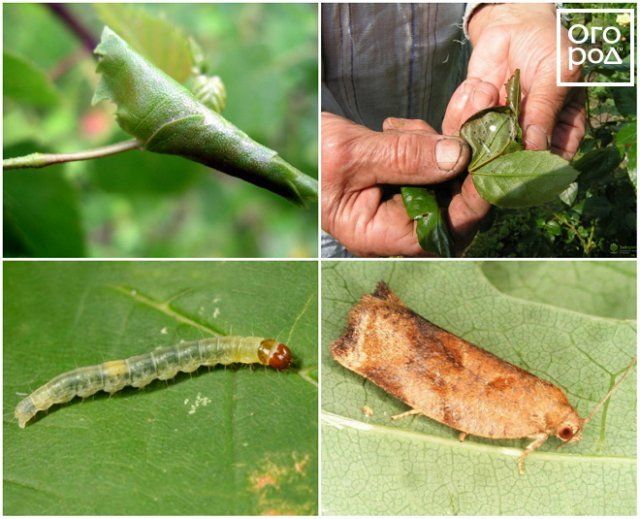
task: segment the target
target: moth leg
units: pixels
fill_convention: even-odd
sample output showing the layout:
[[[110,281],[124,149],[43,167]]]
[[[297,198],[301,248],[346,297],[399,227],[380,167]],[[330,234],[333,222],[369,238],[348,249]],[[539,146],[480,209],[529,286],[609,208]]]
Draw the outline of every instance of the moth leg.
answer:
[[[468,433],[462,432],[460,432],[459,437],[459,441],[462,442],[465,440],[468,435]]]
[[[518,464],[519,473],[522,475],[525,473],[524,468],[525,460],[527,456],[528,456],[538,448],[545,443],[548,438],[548,434],[542,433],[541,434],[530,437],[534,440],[529,444],[520,456]]]
[[[412,409],[405,412],[395,415],[391,416],[391,420],[398,420],[412,415],[421,414],[421,412],[415,409]]]

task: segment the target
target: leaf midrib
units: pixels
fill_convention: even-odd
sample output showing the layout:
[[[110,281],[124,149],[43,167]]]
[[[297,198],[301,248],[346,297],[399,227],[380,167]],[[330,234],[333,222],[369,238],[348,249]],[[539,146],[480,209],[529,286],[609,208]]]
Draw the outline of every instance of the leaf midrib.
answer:
[[[323,410],[321,414],[321,424],[337,428],[348,428],[362,432],[392,436],[436,444],[449,447],[487,453],[494,453],[517,458],[522,454],[523,449],[478,443],[468,440],[462,443],[457,439],[450,439],[415,431],[411,431],[377,424],[370,424]],[[636,457],[624,456],[601,456],[578,454],[566,454],[554,452],[535,451],[528,457],[543,460],[582,462],[636,463]]]

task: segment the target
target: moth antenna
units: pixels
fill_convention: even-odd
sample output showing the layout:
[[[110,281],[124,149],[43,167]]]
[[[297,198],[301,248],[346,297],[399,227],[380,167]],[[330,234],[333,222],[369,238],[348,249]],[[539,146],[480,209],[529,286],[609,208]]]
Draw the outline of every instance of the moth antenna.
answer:
[[[632,361],[625,370],[621,377],[618,379],[614,385],[601,400],[593,409],[587,418],[585,418],[583,423],[586,424],[593,419],[593,418],[603,405],[612,395],[618,388],[631,371],[637,361],[636,357],[633,357]]]

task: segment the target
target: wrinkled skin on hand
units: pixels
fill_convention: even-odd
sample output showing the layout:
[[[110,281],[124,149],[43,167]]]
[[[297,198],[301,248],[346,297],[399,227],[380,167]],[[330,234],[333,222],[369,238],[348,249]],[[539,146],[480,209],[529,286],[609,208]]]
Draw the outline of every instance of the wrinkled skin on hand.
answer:
[[[360,256],[425,255],[417,241],[414,222],[408,217],[399,193],[388,200],[383,199],[383,185],[428,185],[440,183],[453,178],[464,170],[470,158],[469,146],[460,138],[441,136],[424,121],[389,118],[383,123],[383,132],[376,132],[334,114],[322,113],[322,227],[355,254]]]

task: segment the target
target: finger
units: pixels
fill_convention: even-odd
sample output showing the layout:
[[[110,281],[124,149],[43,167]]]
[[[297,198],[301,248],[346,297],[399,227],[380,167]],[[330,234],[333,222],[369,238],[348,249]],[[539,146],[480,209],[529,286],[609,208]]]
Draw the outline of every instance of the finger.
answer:
[[[569,94],[571,99],[558,116],[558,122],[554,130],[551,145],[551,151],[569,160],[575,155],[585,134],[586,122],[586,112],[584,102],[585,96],[584,89],[579,89],[579,91]]]
[[[498,105],[499,101],[499,96],[498,89],[493,85],[478,78],[470,77],[460,84],[452,96],[447,107],[442,127],[444,135],[458,135],[461,127],[467,119],[476,113],[487,108]]]
[[[448,208],[448,215],[451,230],[458,249],[463,249],[470,241],[473,237],[481,221],[488,213],[490,209],[490,204],[480,197],[473,183],[471,175],[468,175],[463,182],[459,192],[455,194],[452,198]]]
[[[479,78],[493,85],[498,89],[502,87],[506,80],[508,71],[509,57],[509,52],[511,48],[511,32],[507,30],[502,26],[496,26],[483,31],[479,41],[474,46],[469,62],[467,70],[467,76]]]
[[[564,104],[569,89],[562,87],[557,87],[554,71],[544,69],[549,67],[543,67],[543,70],[536,74],[532,84],[524,98],[522,112],[522,125],[524,132],[524,143],[526,149],[535,150],[545,150],[549,147],[558,116]]]
[[[469,146],[462,139],[423,132],[404,132],[392,130],[388,132],[380,133],[371,131],[350,143],[350,163],[348,183],[352,187],[359,188],[382,184],[430,184],[442,182],[457,175],[465,168],[470,156]]]
[[[578,150],[585,133],[585,117],[584,110],[580,110],[575,113],[572,119],[568,119],[560,121],[554,130],[551,146],[551,151],[561,156],[567,160],[571,160]]]
[[[383,131],[397,130],[404,131],[421,131],[434,134],[438,133],[426,122],[420,119],[409,119],[388,117],[384,121],[382,127]]]
[[[398,194],[381,204],[370,222],[364,238],[366,242],[365,255],[388,256],[423,256],[428,255],[421,248],[417,240],[415,228],[415,222],[408,217],[400,194]]]

